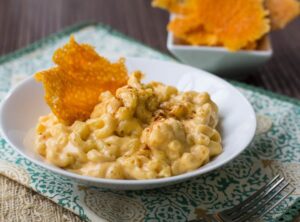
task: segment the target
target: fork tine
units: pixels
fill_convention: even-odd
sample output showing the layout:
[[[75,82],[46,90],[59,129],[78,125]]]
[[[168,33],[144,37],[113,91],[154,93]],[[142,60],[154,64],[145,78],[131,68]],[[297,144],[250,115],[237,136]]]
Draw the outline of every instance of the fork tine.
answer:
[[[273,194],[265,201],[261,201],[253,208],[252,208],[250,212],[244,212],[244,215],[242,217],[234,218],[233,222],[234,221],[245,221],[249,219],[262,209],[262,207],[266,206],[271,200],[279,194],[282,190],[286,188],[289,184],[287,181],[284,185]]]
[[[274,183],[280,176],[279,174],[275,176],[270,182],[266,184],[253,194],[249,197],[243,201],[239,204],[235,206],[234,207],[227,210],[225,210],[221,213],[230,214],[237,211],[241,208],[246,205],[258,196],[263,192],[265,191],[267,187]]]
[[[246,212],[247,212],[252,208],[258,203],[261,201],[280,185],[284,180],[283,176],[280,180],[276,181],[276,183],[272,185],[273,186],[269,188],[264,190],[262,193],[255,198],[253,198],[251,202],[244,203],[242,207],[241,207],[239,211],[234,212],[229,216],[232,218],[236,218],[240,216]]]
[[[291,190],[286,194],[282,197],[270,207],[270,208],[265,211],[262,211],[264,212],[260,215],[253,218],[252,221],[255,221],[259,219],[260,218],[261,218],[272,210],[276,207],[284,200],[292,193],[294,192],[296,188],[294,188]]]

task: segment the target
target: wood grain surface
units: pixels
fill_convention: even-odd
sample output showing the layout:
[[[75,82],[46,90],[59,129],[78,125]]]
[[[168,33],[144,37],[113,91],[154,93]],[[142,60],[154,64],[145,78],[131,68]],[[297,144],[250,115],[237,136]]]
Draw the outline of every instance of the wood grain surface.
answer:
[[[96,21],[111,25],[114,28],[150,46],[167,53],[166,44],[166,25],[168,21],[168,13],[164,11],[151,7],[150,0],[0,0],[0,56],[25,46],[52,33],[59,31],[68,26],[85,21]],[[249,77],[243,81],[250,84],[293,97],[300,98],[300,17],[288,26],[285,30],[272,33],[272,37],[273,47],[275,52],[273,58],[266,64],[255,71],[251,72]]]

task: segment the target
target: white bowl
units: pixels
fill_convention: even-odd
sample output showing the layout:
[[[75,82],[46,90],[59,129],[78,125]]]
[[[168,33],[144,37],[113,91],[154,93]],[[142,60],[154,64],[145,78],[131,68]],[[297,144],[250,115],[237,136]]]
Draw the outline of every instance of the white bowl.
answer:
[[[269,36],[262,39],[259,45],[258,50],[243,50],[232,52],[227,49],[223,47],[196,46],[186,45],[181,45],[176,42],[172,33],[168,32],[167,43],[167,47],[170,52],[183,63],[199,68],[206,70],[215,74],[223,77],[238,78],[242,78],[246,76],[251,70],[256,68],[260,66],[270,59],[273,53]]]
[[[245,149],[249,144],[254,136],[256,125],[256,121],[255,114],[250,104],[244,96],[234,87],[225,81],[204,71],[187,66],[175,63],[155,60],[131,58],[128,58],[126,63],[129,71],[140,70],[146,74],[145,83],[154,80],[178,87],[182,91],[190,90],[203,91],[208,91],[219,108],[220,116],[220,126],[221,134],[223,139],[222,144],[225,150],[210,162],[202,167],[194,171],[180,175],[161,179],[139,180],[119,180],[96,178],[84,176],[69,172],[47,163],[40,156],[36,154],[32,148],[24,145],[24,139],[29,130],[35,127],[39,116],[46,114],[50,111],[43,98],[44,92],[41,84],[36,82],[33,77],[29,77],[10,92],[2,104],[0,112],[0,125],[3,136],[9,144],[21,154],[33,162],[51,171],[73,179],[82,184],[122,190],[145,189],[160,187],[184,181],[211,171],[225,164],[233,159]]]

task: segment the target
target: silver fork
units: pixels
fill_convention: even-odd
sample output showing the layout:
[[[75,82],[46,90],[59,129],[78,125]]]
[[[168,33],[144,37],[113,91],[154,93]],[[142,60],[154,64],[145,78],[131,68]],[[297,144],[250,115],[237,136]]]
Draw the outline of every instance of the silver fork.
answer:
[[[295,189],[295,188],[290,189],[287,193],[282,196],[279,195],[283,190],[289,186],[289,182],[287,182],[283,176],[277,175],[270,182],[266,184],[262,187],[256,192],[236,206],[232,208],[210,215],[209,215],[202,219],[192,220],[189,222],[235,222],[256,221],[261,218],[277,206],[291,194]],[[273,203],[272,202],[277,196],[277,200]]]

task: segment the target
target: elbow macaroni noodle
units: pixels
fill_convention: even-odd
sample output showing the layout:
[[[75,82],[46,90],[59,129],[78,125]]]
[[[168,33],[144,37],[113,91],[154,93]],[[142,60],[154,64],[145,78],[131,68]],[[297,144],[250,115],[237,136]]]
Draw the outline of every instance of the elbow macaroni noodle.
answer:
[[[220,133],[215,129],[218,122],[218,108],[207,93],[189,92],[179,92],[176,88],[156,82],[141,84],[142,73],[134,72],[130,77],[127,85],[118,89],[114,95],[109,92],[105,92],[100,95],[99,102],[95,107],[89,119],[85,122],[75,121],[71,126],[63,125],[52,113],[46,116],[41,117],[36,128],[36,151],[52,164],[79,174],[103,178],[122,179],[147,179],[168,177],[185,173],[196,169],[209,162],[211,158],[222,152]]]

